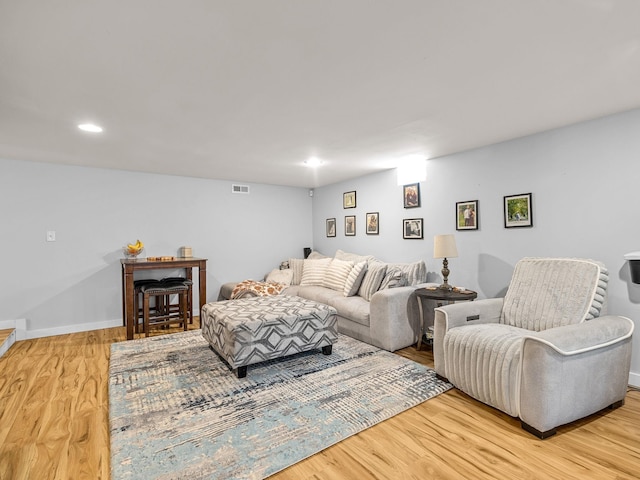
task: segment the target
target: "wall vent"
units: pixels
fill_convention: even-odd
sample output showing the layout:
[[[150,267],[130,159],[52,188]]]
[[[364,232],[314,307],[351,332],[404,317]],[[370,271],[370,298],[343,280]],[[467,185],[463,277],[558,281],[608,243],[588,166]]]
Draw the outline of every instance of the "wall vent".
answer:
[[[248,185],[241,185],[233,184],[232,187],[232,193],[237,194],[249,194],[250,190]]]

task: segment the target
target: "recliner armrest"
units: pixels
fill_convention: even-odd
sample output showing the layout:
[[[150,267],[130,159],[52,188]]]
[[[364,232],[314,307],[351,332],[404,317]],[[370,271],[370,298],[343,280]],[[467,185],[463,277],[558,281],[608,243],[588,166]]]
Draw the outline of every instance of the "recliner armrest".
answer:
[[[526,337],[525,341],[533,340],[544,343],[562,355],[574,355],[606,347],[630,337],[634,329],[634,324],[628,317],[608,315],[577,324],[548,329]]]

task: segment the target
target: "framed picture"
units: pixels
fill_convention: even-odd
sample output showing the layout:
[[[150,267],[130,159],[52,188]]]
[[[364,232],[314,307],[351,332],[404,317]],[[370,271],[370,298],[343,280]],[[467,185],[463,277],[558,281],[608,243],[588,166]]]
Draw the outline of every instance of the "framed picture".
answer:
[[[356,191],[351,191],[349,192],[345,192],[343,195],[343,208],[346,209],[351,208],[355,208],[356,206]]]
[[[504,228],[527,227],[533,227],[532,196],[533,195],[530,193],[516,195],[504,196]]]
[[[404,208],[411,208],[420,207],[420,187],[419,183],[403,185],[403,194]]]
[[[379,234],[379,212],[366,213],[366,235],[375,235]]]
[[[351,216],[345,216],[345,236],[355,236],[356,234],[356,219],[355,215]]]
[[[415,218],[413,219],[403,219],[403,239],[423,239],[423,218]]]
[[[478,230],[478,200],[471,200],[473,201],[456,202],[456,230]]]
[[[326,236],[329,237],[336,237],[336,219],[334,218],[329,218],[327,219],[326,220]]]

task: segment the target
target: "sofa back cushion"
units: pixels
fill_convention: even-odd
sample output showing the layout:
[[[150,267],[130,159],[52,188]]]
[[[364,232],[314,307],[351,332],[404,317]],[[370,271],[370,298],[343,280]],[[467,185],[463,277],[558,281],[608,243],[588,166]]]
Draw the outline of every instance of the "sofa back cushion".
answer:
[[[413,263],[388,263],[388,269],[395,268],[399,269],[404,272],[407,279],[408,285],[414,286],[426,282],[427,278],[427,270],[426,265],[424,261],[421,260]]]
[[[550,328],[579,323],[599,316],[605,299],[608,277],[608,273],[604,265],[591,260],[552,258],[524,258],[517,263],[504,301],[500,322],[509,325],[535,331],[540,331]]]

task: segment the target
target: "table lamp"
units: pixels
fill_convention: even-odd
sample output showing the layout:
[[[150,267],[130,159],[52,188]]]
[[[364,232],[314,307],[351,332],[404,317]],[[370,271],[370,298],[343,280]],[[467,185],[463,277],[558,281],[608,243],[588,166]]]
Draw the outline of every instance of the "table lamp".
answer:
[[[447,234],[443,235],[436,235],[434,238],[434,258],[443,258],[443,267],[441,272],[443,277],[443,283],[438,288],[442,290],[451,291],[453,287],[448,284],[448,277],[450,272],[448,268],[448,262],[447,258],[453,258],[458,257],[458,254],[455,239],[453,234]]]

